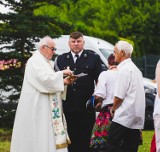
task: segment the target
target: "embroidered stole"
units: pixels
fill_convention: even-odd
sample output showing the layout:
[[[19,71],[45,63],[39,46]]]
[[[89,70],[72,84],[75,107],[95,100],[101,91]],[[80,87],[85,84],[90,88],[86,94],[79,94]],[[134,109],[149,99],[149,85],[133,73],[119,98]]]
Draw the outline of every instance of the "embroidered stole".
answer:
[[[67,131],[67,127],[65,117],[62,110],[62,106],[61,102],[63,101],[59,101],[59,99],[57,97],[58,92],[57,94],[54,94],[50,95],[51,110],[52,114],[52,120],[54,132],[56,143],[56,147],[57,149],[62,148],[64,148],[68,146],[71,142],[68,135]]]
[[[68,135],[67,128],[66,120],[63,112],[62,103],[62,99],[61,99],[62,97],[61,92],[57,92],[59,93],[50,94],[50,100],[51,112],[53,128],[56,144],[56,148],[58,149],[68,147],[68,144],[72,143],[71,142]],[[54,70],[49,62],[48,62],[53,71],[54,71]]]

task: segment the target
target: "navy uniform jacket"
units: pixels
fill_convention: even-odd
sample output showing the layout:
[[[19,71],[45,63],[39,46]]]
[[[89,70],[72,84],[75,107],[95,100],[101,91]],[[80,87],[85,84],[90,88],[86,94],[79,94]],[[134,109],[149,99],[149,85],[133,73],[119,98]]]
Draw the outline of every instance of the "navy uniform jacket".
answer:
[[[80,77],[72,84],[68,86],[67,91],[66,101],[63,101],[63,108],[64,112],[84,111],[85,109],[86,111],[86,103],[88,100],[92,95],[94,91],[95,80],[96,82],[97,80],[99,75],[102,71],[101,60],[99,56],[93,52],[88,50],[84,50],[80,57],[80,59],[79,61],[75,66],[71,52],[65,53],[61,55],[58,56],[55,65],[55,71],[57,68],[56,66],[58,66],[59,70],[63,70],[67,68],[69,66],[72,71],[74,71],[74,73],[75,75],[83,72],[84,73],[88,75],[81,77]]]

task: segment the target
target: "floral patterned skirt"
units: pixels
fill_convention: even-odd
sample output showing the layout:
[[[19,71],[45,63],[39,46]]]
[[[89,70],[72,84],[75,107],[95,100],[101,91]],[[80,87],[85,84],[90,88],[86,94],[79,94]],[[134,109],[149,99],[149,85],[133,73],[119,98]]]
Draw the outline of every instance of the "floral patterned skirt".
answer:
[[[95,123],[93,127],[92,134],[91,132],[90,146],[92,150],[92,152],[104,152],[105,150],[105,146],[108,134],[109,129],[111,122],[112,118],[110,114],[110,109],[113,105],[114,104],[111,104],[104,106],[101,110],[96,119]],[[142,130],[140,130],[139,145],[142,145],[143,143]]]
[[[111,104],[104,106],[101,110],[96,119],[92,132],[90,142],[90,147],[91,147],[93,151],[102,150],[105,146],[106,141],[108,133],[109,128],[111,123],[111,120],[112,118],[110,114],[110,110],[109,110],[112,106],[112,104]]]

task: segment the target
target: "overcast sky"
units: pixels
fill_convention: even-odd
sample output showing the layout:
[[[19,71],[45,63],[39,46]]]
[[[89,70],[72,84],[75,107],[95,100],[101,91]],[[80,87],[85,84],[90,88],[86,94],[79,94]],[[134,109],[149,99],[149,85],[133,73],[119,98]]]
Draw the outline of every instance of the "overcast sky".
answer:
[[[0,5],[0,12],[2,13],[6,13],[10,10],[2,5]]]
[[[5,13],[9,12],[9,8],[7,8],[0,4],[0,11],[1,13]],[[20,2],[20,0],[13,0],[16,2]],[[3,0],[2,1],[6,3],[6,2],[7,1]]]

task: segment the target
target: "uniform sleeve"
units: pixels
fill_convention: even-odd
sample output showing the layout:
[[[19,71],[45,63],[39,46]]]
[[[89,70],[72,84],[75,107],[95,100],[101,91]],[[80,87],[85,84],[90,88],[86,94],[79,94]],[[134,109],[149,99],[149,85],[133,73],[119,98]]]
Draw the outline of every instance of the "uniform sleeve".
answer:
[[[54,93],[59,91],[63,91],[64,90],[63,73],[61,71],[57,72],[54,72],[54,71],[51,67],[47,65],[49,63],[42,63],[41,61],[35,60],[29,60],[26,67],[25,76],[26,81],[30,84],[40,92],[45,93]]]
[[[54,70],[56,71],[60,71],[60,70],[57,64],[58,57],[56,57],[54,63]]]
[[[102,72],[99,76],[97,85],[96,86],[95,90],[94,95],[101,97],[104,99],[105,99],[106,95],[106,91],[107,93],[106,88],[106,83],[107,79],[106,81],[107,77],[107,72]]]

